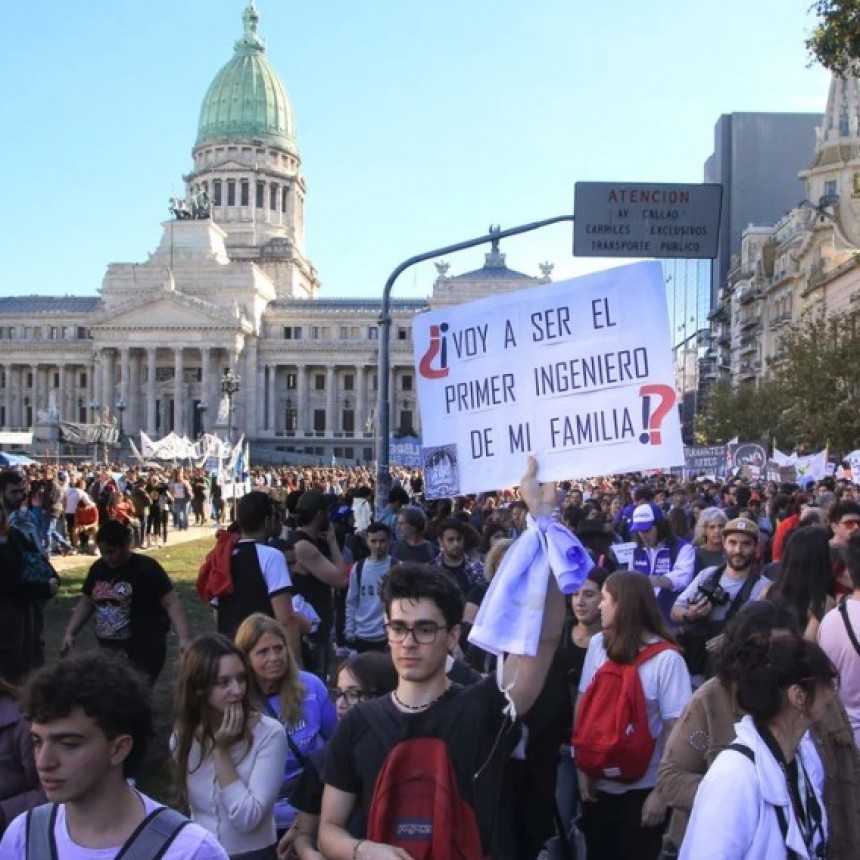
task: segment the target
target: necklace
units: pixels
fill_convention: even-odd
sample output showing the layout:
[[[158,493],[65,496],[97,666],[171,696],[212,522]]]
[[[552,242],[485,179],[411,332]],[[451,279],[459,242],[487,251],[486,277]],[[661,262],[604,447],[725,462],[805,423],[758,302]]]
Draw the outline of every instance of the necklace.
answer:
[[[397,706],[403,709],[414,712],[426,710],[435,704],[444,697],[450,688],[448,684],[437,697],[426,703],[419,705],[413,705],[403,702],[397,694],[396,690],[393,690],[391,694],[393,700]]]

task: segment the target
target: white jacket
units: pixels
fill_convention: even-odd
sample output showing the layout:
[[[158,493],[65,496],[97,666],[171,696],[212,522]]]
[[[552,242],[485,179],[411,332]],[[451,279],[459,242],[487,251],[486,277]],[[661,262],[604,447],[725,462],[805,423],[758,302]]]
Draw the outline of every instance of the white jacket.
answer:
[[[726,750],[719,754],[699,786],[678,860],[780,860],[787,856],[786,843],[802,860],[811,860],[791,805],[785,777],[778,763],[756,730],[751,717],[746,716],[736,726],[736,743],[749,747],[755,756],[754,763],[738,751]],[[827,835],[827,823],[822,794],[824,776],[822,763],[807,732],[802,740],[798,752],[821,809],[823,832]],[[787,839],[783,839],[775,806],[784,807],[788,827]]]

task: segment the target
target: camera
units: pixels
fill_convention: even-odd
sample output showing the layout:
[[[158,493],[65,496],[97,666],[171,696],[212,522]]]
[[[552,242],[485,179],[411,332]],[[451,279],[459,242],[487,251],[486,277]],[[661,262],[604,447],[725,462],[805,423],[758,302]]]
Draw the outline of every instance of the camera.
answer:
[[[719,583],[713,583],[705,581],[701,583],[694,597],[693,602],[696,603],[706,599],[710,601],[715,606],[723,606],[730,600],[730,596]]]

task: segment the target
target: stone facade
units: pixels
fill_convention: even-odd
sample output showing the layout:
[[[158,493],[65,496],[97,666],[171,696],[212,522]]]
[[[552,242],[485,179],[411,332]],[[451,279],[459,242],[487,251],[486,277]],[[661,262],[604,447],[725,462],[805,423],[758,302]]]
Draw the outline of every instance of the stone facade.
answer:
[[[141,431],[158,438],[172,431],[194,437],[202,431],[228,431],[220,382],[228,369],[240,377],[240,387],[233,399],[232,428],[251,439],[255,459],[371,461],[374,452],[380,300],[320,298],[320,279],[305,250],[304,225],[305,185],[285,92],[263,56],[264,46],[255,33],[259,17],[251,1],[243,16],[245,31],[232,60],[219,73],[205,98],[191,172],[185,178],[188,200],[207,198],[208,217],[167,221],[157,250],[143,263],[110,263],[98,297],[0,297],[0,428],[24,431],[64,420],[80,422],[120,420],[123,433],[133,437]],[[457,303],[550,280],[551,265],[543,264],[538,278],[510,270],[496,245],[480,270],[449,278],[447,263],[440,263],[431,296],[425,300],[393,300],[390,385],[391,430],[420,432],[412,354],[411,321],[414,314],[434,305]],[[248,75],[248,92],[263,73],[276,95],[258,110],[239,111],[218,87],[229,85],[229,94],[242,90],[243,75]]]
[[[782,333],[811,311],[833,314],[860,309],[860,268],[857,261],[860,242],[860,86],[858,79],[833,77],[811,164],[798,175],[805,185],[805,199],[772,225],[749,225],[743,232],[739,249],[733,256],[727,281],[721,290],[717,307],[710,314],[711,326],[700,367],[700,376],[706,383],[729,378],[733,384],[754,383],[783,360],[780,343]]]

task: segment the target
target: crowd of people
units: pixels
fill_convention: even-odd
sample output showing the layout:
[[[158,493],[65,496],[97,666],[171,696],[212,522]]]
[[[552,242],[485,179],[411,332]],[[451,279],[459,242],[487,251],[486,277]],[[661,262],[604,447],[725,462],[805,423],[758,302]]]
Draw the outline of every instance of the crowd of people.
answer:
[[[860,509],[853,482],[828,478],[805,487],[753,481],[630,476],[540,486],[532,459],[518,488],[471,497],[426,501],[420,472],[397,470],[387,500],[374,500],[370,469],[253,467],[247,493],[228,506],[214,477],[199,469],[40,467],[0,473],[0,752],[0,860],[23,856],[54,838],[54,857],[113,856],[154,844],[163,857],[330,860],[449,857],[530,860],[541,856],[604,860],[695,858],[855,857],[860,840]],[[562,575],[548,522],[559,524],[586,558],[572,592],[550,575],[538,606],[534,645],[501,655],[470,640],[526,553],[545,552],[553,574]],[[193,823],[138,791],[152,719],[151,690],[163,671],[171,627],[180,646],[170,746],[180,807]],[[212,609],[212,628],[192,631],[169,575],[145,550],[192,524],[222,526],[200,572],[196,591]],[[63,660],[45,663],[42,608],[60,586],[50,556],[76,551],[95,555],[62,637]],[[92,619],[100,651],[74,654],[76,635]],[[96,516],[85,529],[78,512],[91,506]]]

